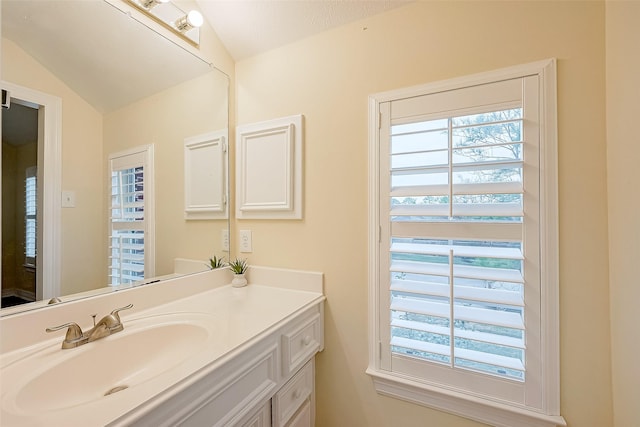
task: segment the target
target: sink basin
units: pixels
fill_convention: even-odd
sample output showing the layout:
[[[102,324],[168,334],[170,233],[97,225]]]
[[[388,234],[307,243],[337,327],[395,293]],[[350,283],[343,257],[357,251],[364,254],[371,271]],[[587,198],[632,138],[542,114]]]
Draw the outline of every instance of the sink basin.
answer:
[[[198,313],[177,313],[155,316],[123,322],[125,327],[123,331],[97,341],[72,349],[62,350],[59,343],[41,350],[2,368],[3,386],[3,408],[15,413],[40,413],[65,409],[112,397],[120,393],[124,395],[127,391],[176,367],[207,346],[212,336],[212,316]]]

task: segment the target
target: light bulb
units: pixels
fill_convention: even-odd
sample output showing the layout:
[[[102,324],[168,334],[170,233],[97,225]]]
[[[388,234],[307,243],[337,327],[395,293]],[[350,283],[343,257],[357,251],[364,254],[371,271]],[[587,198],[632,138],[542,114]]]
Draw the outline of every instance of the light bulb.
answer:
[[[198,11],[192,10],[186,15],[176,21],[174,25],[180,32],[185,32],[193,28],[202,26],[204,20],[202,15]]]

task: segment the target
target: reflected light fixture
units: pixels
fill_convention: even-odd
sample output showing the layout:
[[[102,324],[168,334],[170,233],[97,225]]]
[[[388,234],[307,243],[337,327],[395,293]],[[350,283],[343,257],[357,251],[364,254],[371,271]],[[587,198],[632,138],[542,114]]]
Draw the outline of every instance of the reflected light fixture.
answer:
[[[164,3],[166,3],[170,0],[140,0],[140,4],[144,9],[149,10],[158,5]]]
[[[196,10],[192,10],[187,13],[169,0],[128,0],[128,2],[155,21],[195,46],[199,46],[200,36],[200,28],[204,22],[204,18],[200,12]]]
[[[204,21],[202,15],[197,11],[193,10],[188,13],[176,21],[174,25],[177,30],[181,32],[185,32],[193,28],[201,27]]]

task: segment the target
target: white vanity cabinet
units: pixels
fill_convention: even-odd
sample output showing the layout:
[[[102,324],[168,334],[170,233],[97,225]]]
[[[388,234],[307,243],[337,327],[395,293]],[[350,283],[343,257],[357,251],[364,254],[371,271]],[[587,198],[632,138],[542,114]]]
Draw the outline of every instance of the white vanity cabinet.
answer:
[[[128,426],[149,426],[220,427],[224,426],[245,427],[310,427],[314,426],[315,402],[314,395],[315,354],[323,349],[323,302],[320,301],[264,331],[253,340],[221,358],[216,367],[195,380],[185,379],[163,402],[157,402]]]

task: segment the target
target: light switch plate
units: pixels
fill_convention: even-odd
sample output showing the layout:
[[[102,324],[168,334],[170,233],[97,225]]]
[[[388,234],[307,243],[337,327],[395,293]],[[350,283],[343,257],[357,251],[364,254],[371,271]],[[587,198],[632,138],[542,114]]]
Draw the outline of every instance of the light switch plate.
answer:
[[[240,241],[239,248],[240,252],[244,253],[248,253],[252,252],[252,235],[251,230],[240,230]]]
[[[222,230],[221,231],[221,237],[222,251],[229,252],[229,231],[228,229],[224,229]]]
[[[76,199],[75,192],[73,191],[62,191],[62,195],[61,206],[64,208],[73,208],[75,207]]]

